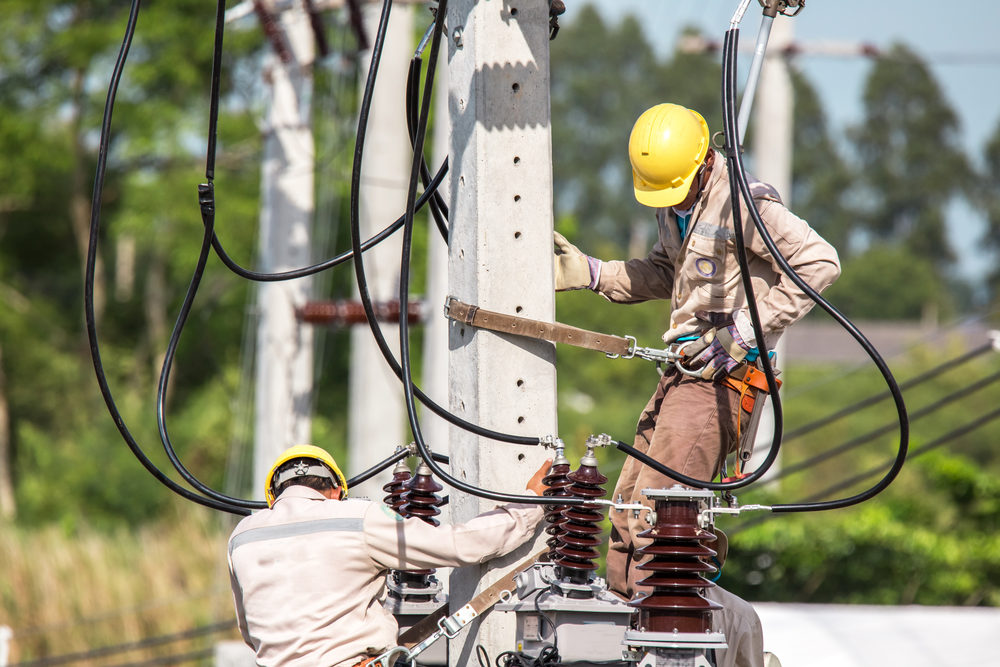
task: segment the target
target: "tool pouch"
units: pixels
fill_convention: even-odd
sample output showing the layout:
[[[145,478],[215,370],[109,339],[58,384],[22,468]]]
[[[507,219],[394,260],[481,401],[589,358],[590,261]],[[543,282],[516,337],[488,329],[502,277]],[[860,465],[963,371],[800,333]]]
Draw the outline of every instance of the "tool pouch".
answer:
[[[743,411],[750,414],[745,428],[738,427],[739,434],[737,456],[741,463],[747,462],[752,456],[757,430],[766,400],[768,389],[766,375],[753,364],[747,363],[735,369],[733,373],[726,377],[725,383],[740,395],[740,418],[737,424],[742,424]],[[776,379],[776,384],[780,387],[781,381]]]

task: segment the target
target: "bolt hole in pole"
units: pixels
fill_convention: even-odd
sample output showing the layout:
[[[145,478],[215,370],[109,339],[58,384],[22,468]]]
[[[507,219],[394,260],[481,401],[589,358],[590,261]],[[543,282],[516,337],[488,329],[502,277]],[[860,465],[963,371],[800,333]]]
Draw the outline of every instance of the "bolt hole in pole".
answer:
[[[516,165],[520,164],[521,160],[519,156],[514,156],[513,160],[513,164]]]
[[[520,84],[516,82],[512,84],[512,90],[514,93],[518,93],[520,89]]]
[[[515,194],[514,197],[514,202],[518,202],[521,200],[521,196],[519,194]]]
[[[514,234],[514,238],[516,239],[520,239],[522,234],[520,231],[516,231]]]

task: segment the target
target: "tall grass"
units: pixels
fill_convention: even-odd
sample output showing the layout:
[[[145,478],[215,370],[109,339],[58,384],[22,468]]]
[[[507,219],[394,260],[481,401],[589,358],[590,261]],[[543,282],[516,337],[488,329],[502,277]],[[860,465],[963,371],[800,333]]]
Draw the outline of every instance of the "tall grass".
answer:
[[[12,627],[11,663],[92,651],[102,647],[116,647],[227,621],[233,624],[189,639],[168,641],[159,646],[112,653],[66,664],[119,665],[158,658],[172,664],[194,661],[175,656],[208,652],[216,640],[237,639],[224,550],[230,527],[206,510],[186,507],[167,518],[132,531],[124,528],[105,534],[82,528],[69,533],[55,525],[34,530],[0,523],[0,624]]]

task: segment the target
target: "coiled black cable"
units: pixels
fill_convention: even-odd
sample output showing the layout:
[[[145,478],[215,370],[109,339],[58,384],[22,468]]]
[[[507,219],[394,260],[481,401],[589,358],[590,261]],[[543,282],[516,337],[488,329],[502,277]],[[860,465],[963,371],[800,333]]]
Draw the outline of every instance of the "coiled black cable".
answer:
[[[140,0],[132,0],[126,29],[122,44],[115,62],[106,99],[100,135],[98,155],[92,197],[89,241],[85,272],[84,295],[85,320],[91,356],[102,396],[116,426],[129,449],[147,471],[168,488],[184,498],[210,508],[237,514],[249,514],[248,510],[240,506],[199,495],[179,485],[160,470],[146,455],[131,433],[118,409],[106,377],[101,357],[94,306],[94,285],[97,249],[99,237],[101,205],[110,139],[110,132],[115,98],[135,31],[140,10]]]
[[[778,250],[755,206],[739,148],[737,127],[731,113],[726,126],[728,153],[735,169],[731,169],[730,176],[736,178],[757,230],[769,251],[792,282],[822,308],[850,334],[867,353],[882,375],[893,397],[899,421],[900,438],[896,456],[890,468],[878,482],[867,490],[846,498],[830,501],[773,505],[770,510],[777,512],[817,511],[844,508],[870,499],[885,489],[899,473],[905,461],[909,437],[909,421],[901,390],[883,358],[857,327],[804,281],[788,263]],[[726,34],[723,50],[725,62],[734,70],[737,56],[738,28],[731,28]],[[730,103],[735,97],[733,85],[730,96]],[[759,323],[755,321],[755,331]]]

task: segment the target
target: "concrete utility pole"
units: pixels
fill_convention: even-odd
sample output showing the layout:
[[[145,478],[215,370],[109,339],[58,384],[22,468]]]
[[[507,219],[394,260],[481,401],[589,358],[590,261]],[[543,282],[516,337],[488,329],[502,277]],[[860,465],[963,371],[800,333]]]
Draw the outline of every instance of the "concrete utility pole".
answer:
[[[552,243],[552,190],[549,80],[548,2],[538,0],[510,3],[453,0],[448,7],[447,24],[449,41],[449,109],[452,131],[450,163],[451,229],[449,252],[449,291],[462,301],[503,312],[551,322],[554,314]],[[505,336],[450,324],[450,409],[465,419],[502,432],[541,435],[556,432],[554,345]],[[546,457],[546,450],[488,441],[453,427],[451,441],[451,473],[469,483],[494,490],[517,493]],[[493,612],[473,623],[449,645],[449,665],[463,667],[475,662],[475,646],[480,643],[492,657],[514,646],[514,615]],[[486,566],[456,569],[451,578],[452,610],[508,571],[510,565],[542,546],[542,539]],[[497,504],[463,493],[451,493],[452,519],[461,522]]]
[[[311,259],[311,233],[314,204],[314,151],[310,107],[315,36],[302,3],[292,3],[279,14],[270,14],[266,3],[255,3],[264,28],[275,48],[265,75],[271,90],[262,169],[262,207],[260,221],[260,263],[262,272],[277,272],[308,265]],[[289,281],[260,283],[258,295],[259,313],[257,340],[254,451],[254,491],[261,497],[264,477],[277,456],[290,445],[310,442],[313,353],[312,327],[297,323],[295,310],[309,299],[312,280],[305,278]]]
[[[408,64],[413,48],[413,5],[395,5],[391,13],[371,106],[363,163],[361,168],[360,223],[362,238],[369,238],[401,215],[405,209],[411,152],[405,124],[405,86]],[[359,472],[368,468],[392,453],[397,446],[404,445],[406,417],[401,384],[380,353],[367,325],[352,328],[348,415],[348,454],[350,470]],[[364,254],[364,263],[372,300],[385,301],[398,298],[401,234],[396,234]],[[381,486],[391,478],[391,471],[387,471],[352,489],[352,495],[381,499]],[[365,32],[372,40],[377,33],[381,4],[368,2],[363,9]],[[382,331],[398,360],[398,325],[382,323]],[[363,56],[359,79],[363,87],[369,71],[371,51]]]
[[[754,174],[763,181],[772,184],[781,195],[786,206],[791,208],[793,119],[794,105],[792,84],[785,52],[794,39],[794,20],[780,15],[774,19],[768,45],[768,56],[761,71],[759,88],[753,110],[753,146]],[[756,469],[769,452],[774,433],[774,419],[769,402],[762,413],[755,443],[755,452],[747,467],[748,472]],[[781,338],[775,348],[776,369],[784,364],[785,341]],[[781,468],[780,454],[763,479],[777,474]]]

